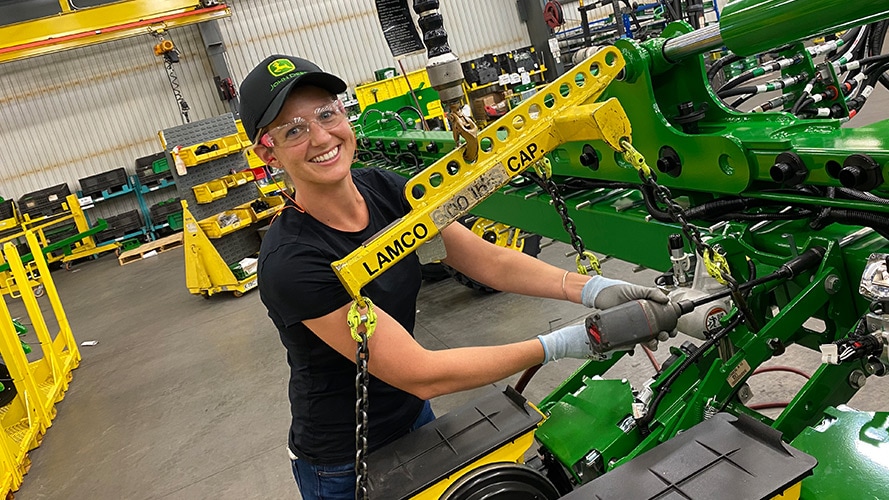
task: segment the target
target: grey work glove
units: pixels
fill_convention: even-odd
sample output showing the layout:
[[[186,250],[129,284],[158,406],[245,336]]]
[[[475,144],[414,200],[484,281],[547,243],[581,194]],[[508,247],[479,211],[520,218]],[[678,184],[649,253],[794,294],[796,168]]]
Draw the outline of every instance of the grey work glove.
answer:
[[[565,327],[548,334],[537,336],[543,346],[544,352],[544,357],[543,364],[563,358],[586,359],[593,357],[600,359],[607,359],[610,355],[605,357],[597,355],[594,356],[584,324],[578,324]]]
[[[619,280],[610,279],[595,275],[583,286],[581,297],[582,304],[588,307],[600,309],[605,309],[619,305],[632,300],[650,300],[662,304],[668,303],[669,299],[665,294],[656,288],[639,286]]]

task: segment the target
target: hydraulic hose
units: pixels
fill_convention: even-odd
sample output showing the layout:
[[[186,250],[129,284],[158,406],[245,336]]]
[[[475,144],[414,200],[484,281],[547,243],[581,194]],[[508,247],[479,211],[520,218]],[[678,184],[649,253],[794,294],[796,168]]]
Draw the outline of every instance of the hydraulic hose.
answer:
[[[773,201],[756,198],[730,198],[726,199],[719,199],[704,203],[690,208],[685,211],[685,215],[689,219],[709,220],[747,209],[779,205]],[[653,218],[661,222],[674,222],[669,213],[659,208],[656,204],[656,198],[652,187],[643,185],[641,189],[646,207]]]
[[[889,199],[883,198],[870,193],[843,187],[837,188],[839,192],[849,198],[871,202],[885,205],[889,205]]]
[[[728,324],[718,331],[709,339],[696,350],[685,358],[680,366],[669,375],[656,389],[657,393],[651,402],[645,415],[635,421],[643,436],[647,436],[650,432],[649,426],[654,418],[657,409],[666,394],[669,392],[672,385],[679,376],[702,356],[707,351],[736,327],[740,324],[740,316],[738,315]]]
[[[889,27],[889,21],[884,20],[873,24],[867,39],[869,50],[868,49],[869,55],[876,55],[881,53],[886,34]]]
[[[708,221],[721,218],[756,221],[767,220],[791,220],[810,217],[816,213],[810,209],[804,209],[795,213],[768,213],[752,214],[738,213],[739,210],[777,205],[774,201],[752,198],[732,198],[715,200],[687,209],[684,214],[688,220],[696,219]],[[809,225],[812,229],[819,230],[831,223],[837,223],[869,227],[885,238],[889,239],[889,220],[884,215],[858,210],[826,207]],[[641,185],[645,206],[652,218],[660,222],[675,222],[669,213],[659,208],[656,203],[653,188]],[[858,199],[889,205],[889,201],[869,194],[840,188],[859,197]],[[834,188],[828,188],[828,197],[833,198]]]
[[[883,214],[879,214],[857,210],[832,208],[826,215],[818,220],[810,223],[810,227],[815,230],[821,229],[831,223],[836,223],[869,227],[885,238],[889,240],[889,219]]]
[[[752,95],[756,94],[758,90],[756,86],[747,86],[743,87],[737,87],[731,88],[724,90],[720,89],[718,92],[718,96],[723,99],[734,96],[747,94]]]
[[[708,79],[712,80],[721,69],[728,65],[738,61],[742,59],[742,57],[735,54],[731,54],[717,60],[712,66],[708,69],[707,74]]]
[[[734,220],[757,221],[788,220],[796,220],[811,217],[815,212],[811,210],[801,210],[796,212],[776,213],[759,213],[755,214],[741,213],[732,213],[724,214],[722,218]]]
[[[796,115],[799,110],[808,105],[810,99],[813,101],[807,92],[801,92],[799,97],[792,107],[790,113]],[[816,82],[817,76],[809,80],[806,84],[805,89],[807,89]]]

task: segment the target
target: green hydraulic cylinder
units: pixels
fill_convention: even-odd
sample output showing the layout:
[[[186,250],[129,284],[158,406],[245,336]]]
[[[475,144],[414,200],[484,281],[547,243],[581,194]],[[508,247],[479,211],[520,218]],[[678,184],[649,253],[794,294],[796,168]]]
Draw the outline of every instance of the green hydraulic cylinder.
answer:
[[[789,43],[878,21],[889,16],[889,2],[881,1],[795,0],[733,0],[724,7],[719,23],[721,35],[725,45],[734,53],[742,56],[756,54]]]
[[[667,40],[663,47],[663,55],[667,60],[676,62],[686,57],[700,54],[724,46],[739,56],[753,55],[789,43],[823,34],[838,32],[849,28],[889,18],[889,2],[881,0],[846,2],[839,0],[733,0],[724,7],[719,23]]]

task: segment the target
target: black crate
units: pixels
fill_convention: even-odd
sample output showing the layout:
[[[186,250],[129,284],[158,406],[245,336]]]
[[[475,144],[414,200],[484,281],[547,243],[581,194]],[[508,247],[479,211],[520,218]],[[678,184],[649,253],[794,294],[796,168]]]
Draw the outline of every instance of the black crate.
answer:
[[[96,234],[95,240],[102,242],[116,239],[137,231],[142,228],[143,223],[139,210],[135,209],[130,211],[109,217],[105,219],[108,226],[106,229]]]
[[[33,218],[52,215],[64,211],[64,203],[67,196],[71,194],[70,190],[67,184],[65,183],[43,189],[23,195],[18,201],[18,206],[21,213],[26,214]]]
[[[161,225],[167,223],[168,216],[183,212],[180,199],[176,198],[172,198],[170,199],[156,204],[150,207],[150,218],[153,225]]]
[[[516,73],[517,71],[511,52],[506,52],[497,56],[497,60],[499,68],[502,73],[507,74]]]
[[[168,161],[164,152],[136,159],[136,174],[141,185],[146,186],[150,186],[162,183],[164,181],[173,182],[173,175],[168,166],[164,167]]]
[[[539,62],[535,48],[532,46],[514,50],[511,54],[512,63],[516,68],[514,72],[517,72],[521,69],[529,73],[540,69]]]
[[[11,199],[0,202],[0,221],[8,219],[15,217],[15,211],[14,200]]]
[[[83,196],[96,196],[112,194],[124,190],[129,184],[128,176],[125,169],[122,167],[116,169],[91,176],[79,179],[81,190]]]
[[[464,71],[464,79],[471,85],[483,85],[498,82],[500,73],[500,67],[497,62],[497,57],[492,54],[486,54],[479,58],[471,60],[461,65]]]
[[[139,179],[139,183],[143,186],[151,186],[159,184],[165,181],[172,183],[174,179],[172,174],[169,170],[159,173],[152,173],[152,169],[149,167],[148,169],[136,173]]]
[[[460,63],[463,71],[464,79],[467,83],[471,85],[473,84],[477,85],[479,79],[478,72],[475,65],[473,61],[467,61]]]
[[[53,243],[58,242],[75,235],[79,232],[74,224],[63,225],[59,224],[44,230],[44,234],[49,243]]]
[[[160,152],[151,155],[135,159],[135,166],[137,171],[146,167],[151,167],[155,161],[166,158],[166,154],[164,152]]]

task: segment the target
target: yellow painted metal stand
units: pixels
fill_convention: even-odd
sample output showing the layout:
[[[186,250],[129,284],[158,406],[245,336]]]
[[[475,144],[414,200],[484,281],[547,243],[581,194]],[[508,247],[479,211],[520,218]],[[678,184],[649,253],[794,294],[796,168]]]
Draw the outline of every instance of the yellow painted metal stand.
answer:
[[[257,286],[257,279],[255,274],[250,276],[243,280],[239,280],[219,254],[207,235],[188,209],[187,203],[183,199],[183,239],[185,250],[186,284],[191,294],[207,297],[220,292],[232,292],[238,297]]]
[[[31,219],[26,216],[21,225],[22,229],[34,232],[43,249],[51,244],[44,233],[50,228],[66,222],[73,222],[78,233],[89,233],[91,229],[81,208],[76,195],[68,195],[65,204],[66,210],[58,215]],[[115,251],[120,248],[119,243],[108,243],[100,246],[96,244],[95,239],[91,236],[86,236],[71,244],[70,250],[62,252],[63,256],[51,254],[45,257],[50,263],[61,261],[65,263],[110,251]],[[20,232],[6,237],[0,243],[23,237],[24,232]]]
[[[54,335],[50,332],[37,300],[34,281],[30,277],[15,245],[10,242],[3,244],[3,255],[10,266],[11,279],[7,287],[11,297],[22,299],[40,346],[41,357],[29,362],[22,348],[5,300],[0,300],[0,356],[8,369],[17,392],[12,402],[0,409],[0,465],[0,498],[5,498],[9,493],[18,489],[30,466],[28,452],[41,444],[44,435],[56,414],[55,404],[63,399],[72,376],[71,372],[79,365],[81,357],[67,319],[35,232],[25,230],[25,237],[33,257],[33,265],[42,278],[42,285],[60,329]]]

